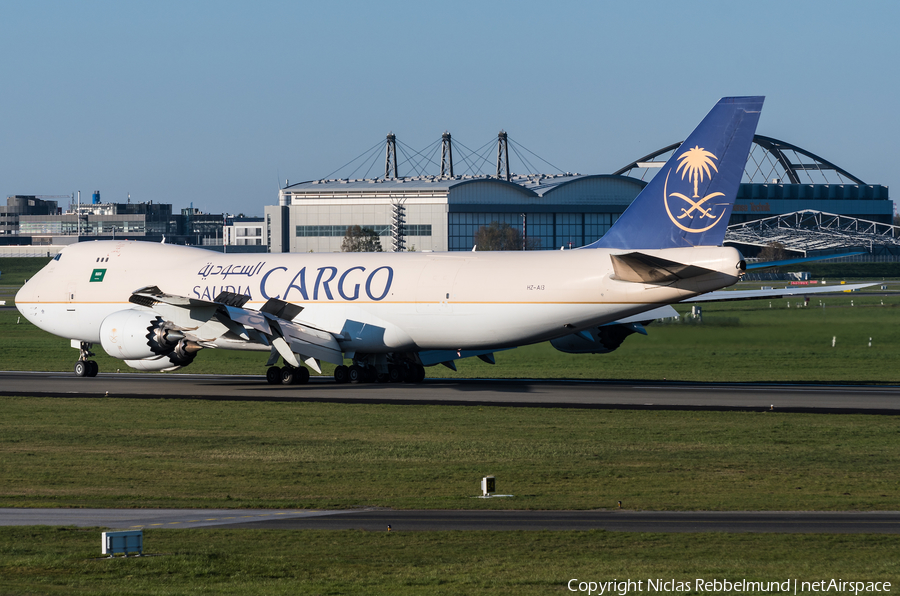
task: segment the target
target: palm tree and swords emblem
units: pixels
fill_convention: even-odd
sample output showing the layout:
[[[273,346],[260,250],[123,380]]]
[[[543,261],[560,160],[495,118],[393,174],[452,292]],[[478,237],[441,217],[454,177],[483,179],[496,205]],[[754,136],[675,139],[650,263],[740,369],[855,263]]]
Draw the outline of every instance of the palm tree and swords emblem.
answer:
[[[706,218],[714,219],[713,207],[704,208],[704,203],[716,197],[725,195],[721,192],[713,192],[701,198],[698,193],[698,185],[703,182],[705,178],[711,178],[711,171],[719,172],[713,160],[718,159],[714,154],[702,148],[696,146],[682,153],[678,158],[679,163],[676,169],[676,174],[681,171],[681,178],[693,183],[693,198],[679,192],[667,193],[668,180],[671,170],[667,174],[664,189],[664,201],[667,212],[672,222],[682,230],[694,233],[704,232],[715,226],[723,217],[725,210],[708,226],[700,228],[691,228],[684,225],[679,221],[688,218],[692,221],[696,213],[701,221]],[[675,197],[683,200],[688,204],[681,208],[681,214],[677,216],[673,215],[668,202],[668,197]]]

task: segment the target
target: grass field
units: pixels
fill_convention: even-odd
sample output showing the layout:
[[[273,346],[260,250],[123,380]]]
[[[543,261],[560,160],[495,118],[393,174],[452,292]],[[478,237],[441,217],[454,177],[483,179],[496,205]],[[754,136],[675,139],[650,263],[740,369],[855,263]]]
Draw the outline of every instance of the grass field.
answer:
[[[893,536],[863,535],[643,534],[600,532],[476,532],[372,533],[353,531],[145,530],[145,551],[159,556],[111,560],[99,559],[100,530],[63,528],[0,528],[0,592],[7,594],[93,594],[100,595],[243,594],[466,595],[478,593],[507,594],[569,594],[568,581],[641,580],[658,579],[688,582],[693,589],[697,579],[764,582],[815,581],[834,579],[892,582],[892,592],[900,582],[900,540]]]
[[[620,499],[626,508],[649,510],[896,510],[900,489],[900,431],[893,417],[815,414],[582,410],[523,408],[175,400],[0,398],[0,506],[134,507],[347,508],[366,506],[463,509],[612,509]],[[499,492],[517,495],[513,499],[477,500],[481,476],[496,475]]]

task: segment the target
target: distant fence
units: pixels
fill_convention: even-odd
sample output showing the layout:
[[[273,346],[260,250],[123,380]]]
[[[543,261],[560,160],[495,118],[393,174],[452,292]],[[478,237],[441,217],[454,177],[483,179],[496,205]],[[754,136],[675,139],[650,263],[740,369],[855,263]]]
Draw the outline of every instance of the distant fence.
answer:
[[[0,246],[0,258],[9,257],[46,257],[50,258],[55,256],[65,247],[56,245],[37,245],[35,246]]]

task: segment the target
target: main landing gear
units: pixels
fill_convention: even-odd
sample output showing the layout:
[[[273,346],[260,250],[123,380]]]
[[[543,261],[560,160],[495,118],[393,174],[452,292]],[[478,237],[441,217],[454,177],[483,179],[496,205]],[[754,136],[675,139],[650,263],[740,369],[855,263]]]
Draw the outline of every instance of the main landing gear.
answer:
[[[95,354],[90,351],[93,343],[84,342],[80,342],[78,347],[80,351],[79,358],[74,367],[74,372],[77,377],[95,377],[99,371],[99,365],[94,361],[88,359]],[[73,345],[77,342],[73,341]]]
[[[334,368],[334,379],[338,384],[353,383],[412,383],[417,384],[422,382],[426,377],[424,365],[408,360],[399,360],[388,361],[383,355],[379,361],[374,359],[370,354],[363,359],[354,359],[352,366],[339,365]],[[304,367],[296,368],[288,364],[282,367],[274,366],[269,367],[266,374],[266,379],[269,384],[295,385],[308,383],[310,377],[309,370]],[[370,363],[375,360],[375,364]]]
[[[362,365],[355,363],[349,367],[342,365],[335,367],[334,376],[336,383],[368,383],[372,382],[387,383],[396,383],[400,382],[411,383],[421,383],[425,377],[425,369],[421,364],[405,361],[397,364],[389,364],[381,370],[371,365]]]
[[[291,385],[306,384],[309,380],[310,375],[308,369],[304,367],[297,368],[287,365],[283,367],[272,366],[268,369],[266,375],[267,382],[270,384],[280,384]]]

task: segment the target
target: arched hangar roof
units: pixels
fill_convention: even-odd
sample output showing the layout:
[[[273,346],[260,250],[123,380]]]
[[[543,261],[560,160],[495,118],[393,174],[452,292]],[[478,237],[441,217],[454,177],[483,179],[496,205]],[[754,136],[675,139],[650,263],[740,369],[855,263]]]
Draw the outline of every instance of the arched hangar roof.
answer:
[[[767,183],[776,179],[785,183],[800,184],[851,184],[866,185],[863,181],[837,165],[807,150],[781,140],[761,135],[755,135],[745,168],[743,182],[756,183]],[[672,152],[680,146],[680,142],[659,149],[632,162],[613,174],[631,176],[643,179],[651,179],[654,172],[664,164]]]
[[[629,177],[603,174],[585,175],[567,173],[554,175],[534,174],[512,176],[509,181],[491,176],[420,176],[390,179],[348,179],[316,180],[293,184],[281,190],[282,196],[289,201],[308,199],[386,197],[433,197],[446,196],[452,203],[471,204],[484,203],[501,204],[506,203],[551,205],[555,204],[628,205],[647,182]]]

